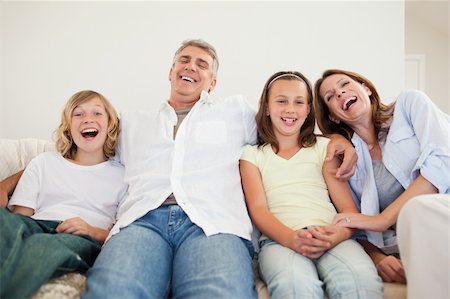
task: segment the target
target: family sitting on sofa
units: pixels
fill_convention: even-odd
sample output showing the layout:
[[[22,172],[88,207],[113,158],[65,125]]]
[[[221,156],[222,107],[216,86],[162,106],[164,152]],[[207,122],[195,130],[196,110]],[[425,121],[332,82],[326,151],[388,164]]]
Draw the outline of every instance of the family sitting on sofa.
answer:
[[[80,91],[70,98],[62,114],[61,123],[55,134],[56,152],[43,153],[31,161],[24,171],[10,177],[0,183],[0,214],[1,250],[0,297],[29,297],[51,277],[74,271],[87,272],[87,288],[82,298],[257,298],[252,262],[255,251],[259,254],[259,270],[272,298],[324,297],[324,291],[329,298],[383,298],[383,282],[408,283],[408,297],[449,297],[448,249],[449,244],[450,178],[449,116],[440,111],[424,93],[409,90],[403,93],[390,105],[383,104],[373,84],[361,75],[343,70],[326,70],[313,88],[307,78],[298,72],[277,72],[266,81],[260,100],[259,109],[256,113],[240,95],[221,99],[209,96],[215,85],[219,63],[215,48],[201,40],[188,40],[176,51],[169,75],[171,94],[157,111],[121,113],[120,123],[113,107],[102,94],[92,91]],[[433,254],[420,254],[421,242],[426,242]],[[314,133],[315,119],[326,137]],[[438,273],[439,277],[427,275],[427,271]],[[253,223],[262,235],[254,234]]]

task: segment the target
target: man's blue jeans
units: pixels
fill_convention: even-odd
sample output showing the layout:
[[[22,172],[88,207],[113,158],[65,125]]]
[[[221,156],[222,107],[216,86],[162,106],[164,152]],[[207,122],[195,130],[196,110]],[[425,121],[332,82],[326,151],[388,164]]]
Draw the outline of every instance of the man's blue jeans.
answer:
[[[207,237],[197,225],[193,224],[181,208],[177,205],[167,205],[151,211],[125,228],[115,235],[106,243],[94,265],[88,272],[87,289],[82,298],[88,299],[107,298],[152,298],[159,299],[168,297],[177,298],[256,298],[252,265],[253,248],[251,242],[229,234],[219,234]]]
[[[58,233],[54,230],[60,222],[53,221],[35,220],[29,217],[18,214],[12,214],[4,208],[0,208],[0,298],[24,298],[31,297],[49,278],[76,271],[85,272],[93,263],[101,248],[100,244],[89,236]]]

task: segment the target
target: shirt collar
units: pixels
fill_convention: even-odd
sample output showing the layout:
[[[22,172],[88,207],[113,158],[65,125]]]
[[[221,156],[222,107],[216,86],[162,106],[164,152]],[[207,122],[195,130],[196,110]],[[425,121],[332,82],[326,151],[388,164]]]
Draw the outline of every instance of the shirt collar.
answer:
[[[200,99],[199,101],[209,104],[213,104],[217,101],[215,97],[213,97],[207,92],[203,90],[201,93]]]
[[[209,104],[213,104],[217,102],[218,100],[218,99],[212,96],[206,91],[202,90],[204,91],[201,92],[200,99],[193,105],[196,106],[198,102],[203,103]],[[165,109],[174,110],[172,106],[171,107],[167,100],[163,102],[162,101],[160,108],[161,109]]]

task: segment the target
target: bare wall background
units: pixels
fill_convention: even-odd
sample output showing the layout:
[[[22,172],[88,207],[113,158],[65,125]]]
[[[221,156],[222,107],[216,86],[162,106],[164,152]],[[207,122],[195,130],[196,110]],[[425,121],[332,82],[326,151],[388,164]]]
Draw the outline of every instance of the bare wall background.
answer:
[[[242,93],[255,108],[265,80],[274,72],[280,70],[300,70],[314,82],[324,69],[339,67],[363,73],[373,81],[386,101],[391,101],[404,87],[404,1],[361,1],[233,2],[32,2],[1,1],[0,6],[0,138],[16,138],[33,137],[49,139],[59,122],[60,113],[64,104],[73,93],[82,89],[94,89],[108,97],[119,111],[126,109],[154,109],[169,95],[169,82],[167,78],[174,52],[183,40],[190,38],[202,38],[216,46],[220,60],[218,83],[214,93],[219,96]]]
[[[415,57],[420,57],[422,65],[422,88],[439,107],[448,114],[450,114],[450,79],[449,75],[450,69],[450,35],[449,24],[450,4],[448,0],[440,0],[436,1],[430,0],[423,1],[411,0],[405,1],[405,48],[406,54]],[[407,69],[407,75],[414,76],[414,70],[409,74]]]

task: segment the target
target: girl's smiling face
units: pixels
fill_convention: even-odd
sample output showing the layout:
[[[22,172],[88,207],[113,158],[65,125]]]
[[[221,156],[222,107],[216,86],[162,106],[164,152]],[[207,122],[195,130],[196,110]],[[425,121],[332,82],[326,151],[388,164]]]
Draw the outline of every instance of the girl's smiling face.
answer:
[[[107,135],[108,129],[108,122],[109,118],[103,103],[98,97],[95,97],[75,107],[72,113],[70,123],[70,132],[74,142],[77,146],[77,151],[76,156],[86,153],[104,157],[103,148]]]
[[[292,80],[278,79],[271,84],[269,92],[267,113],[270,117],[276,138],[283,136],[294,136],[297,138],[300,133],[301,128],[310,111],[310,103],[309,103],[307,87],[304,82],[297,80]]]
[[[357,124],[364,122],[371,121],[371,102],[369,96],[372,94],[369,88],[365,85],[354,80],[348,76],[343,74],[334,74],[324,79],[320,87],[320,95],[323,99],[330,112],[330,117],[334,121],[342,121],[352,127]]]

